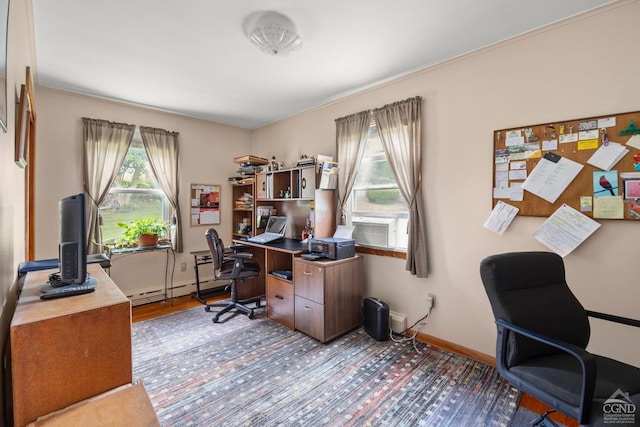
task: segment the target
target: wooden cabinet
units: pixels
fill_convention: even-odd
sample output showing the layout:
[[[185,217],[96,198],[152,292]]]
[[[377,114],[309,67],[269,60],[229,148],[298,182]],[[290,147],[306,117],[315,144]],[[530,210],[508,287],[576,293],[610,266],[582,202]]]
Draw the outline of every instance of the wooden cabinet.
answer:
[[[295,302],[294,308],[295,314],[295,328],[321,341],[326,342],[362,324],[363,278],[363,259],[359,256],[335,261],[311,261],[295,257],[293,270]]]
[[[267,200],[267,173],[260,173],[255,175],[256,185],[255,198],[258,200]]]
[[[294,290],[293,283],[276,277],[271,275],[267,275],[267,293],[266,297],[267,303],[267,316],[272,319],[286,326],[291,329],[294,329]]]
[[[315,195],[316,183],[316,175],[314,167],[308,167],[298,170],[299,176],[295,177],[294,178],[298,186],[299,191],[297,197],[303,199],[313,199]]]
[[[41,417],[32,425],[39,427],[84,426],[100,427],[121,426],[133,426],[160,427],[160,423],[142,382],[126,385],[100,395],[75,404],[62,410]]]
[[[232,184],[232,190],[233,204],[232,212],[233,238],[239,238],[253,236],[255,235],[256,219],[254,214],[255,208],[254,190],[255,178],[245,178],[244,180]]]
[[[315,167],[312,165],[307,167],[295,168],[271,172],[262,172],[256,175],[256,181],[257,185],[256,196],[256,200],[286,200],[290,199],[299,200],[313,200],[316,186],[316,176]]]
[[[41,416],[132,382],[131,315],[131,303],[98,264],[92,264],[87,267],[91,276],[99,279],[95,292],[60,299],[40,300],[40,288],[54,270],[45,270],[28,273],[10,327],[11,371],[14,425],[23,426]]]

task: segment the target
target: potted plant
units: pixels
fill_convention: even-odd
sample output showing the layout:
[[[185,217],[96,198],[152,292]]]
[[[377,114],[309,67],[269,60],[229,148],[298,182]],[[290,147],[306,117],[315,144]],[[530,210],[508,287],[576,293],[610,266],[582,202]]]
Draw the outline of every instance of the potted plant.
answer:
[[[137,219],[129,223],[118,223],[118,226],[125,229],[123,236],[128,242],[135,243],[137,240],[138,246],[144,247],[157,245],[159,236],[165,234],[167,230],[167,226],[163,221],[158,218],[152,217],[145,217],[147,218]]]

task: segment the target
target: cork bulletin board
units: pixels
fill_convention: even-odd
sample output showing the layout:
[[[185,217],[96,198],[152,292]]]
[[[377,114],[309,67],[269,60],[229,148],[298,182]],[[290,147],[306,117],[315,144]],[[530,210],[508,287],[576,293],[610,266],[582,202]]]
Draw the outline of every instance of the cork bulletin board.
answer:
[[[217,184],[191,184],[190,190],[191,210],[191,218],[190,225],[193,226],[220,224],[220,200],[221,186]]]
[[[532,125],[494,131],[493,206],[500,200],[518,208],[518,214],[525,216],[550,216],[564,203],[594,219],[640,220],[640,111]]]

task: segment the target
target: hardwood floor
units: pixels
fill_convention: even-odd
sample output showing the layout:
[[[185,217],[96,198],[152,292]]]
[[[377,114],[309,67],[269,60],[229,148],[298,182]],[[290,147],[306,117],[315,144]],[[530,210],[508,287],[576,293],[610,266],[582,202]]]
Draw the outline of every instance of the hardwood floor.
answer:
[[[190,296],[177,297],[172,301],[158,302],[136,306],[132,308],[132,322],[138,322],[203,305],[198,300]],[[524,393],[520,402],[520,406],[528,409],[536,413],[541,414],[549,410],[551,408],[528,394]],[[568,427],[579,427],[577,421],[559,412],[550,414],[550,418],[563,424]],[[208,299],[209,302],[226,299],[230,296],[222,294],[216,297]]]
[[[176,298],[172,301],[164,301],[140,305],[132,307],[132,322],[137,322],[165,315],[172,313],[189,309],[195,307],[200,306],[205,307],[198,300],[191,296],[185,296]],[[229,298],[229,294],[221,293],[220,295],[206,299],[209,302],[223,300]]]

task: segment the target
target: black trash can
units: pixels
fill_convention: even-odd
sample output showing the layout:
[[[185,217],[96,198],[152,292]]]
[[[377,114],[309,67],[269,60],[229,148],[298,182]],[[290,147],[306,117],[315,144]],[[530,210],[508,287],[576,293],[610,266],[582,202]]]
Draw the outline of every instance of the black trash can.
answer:
[[[368,297],[364,299],[364,329],[370,336],[378,341],[385,341],[389,339],[389,308],[388,304],[376,298]]]

